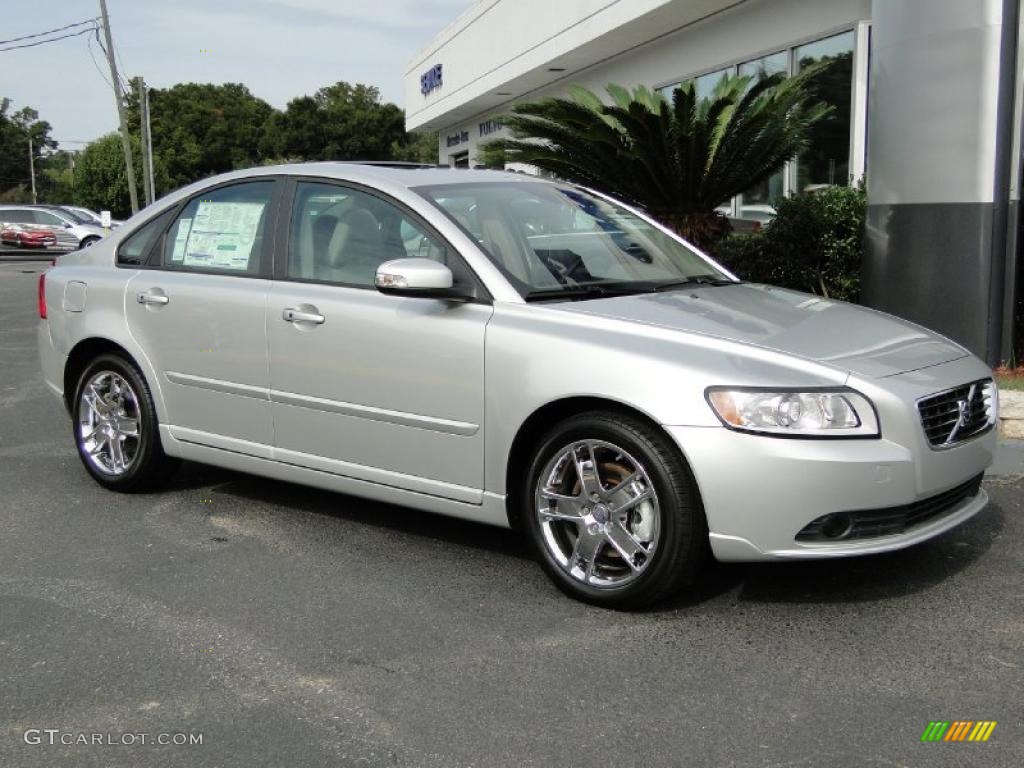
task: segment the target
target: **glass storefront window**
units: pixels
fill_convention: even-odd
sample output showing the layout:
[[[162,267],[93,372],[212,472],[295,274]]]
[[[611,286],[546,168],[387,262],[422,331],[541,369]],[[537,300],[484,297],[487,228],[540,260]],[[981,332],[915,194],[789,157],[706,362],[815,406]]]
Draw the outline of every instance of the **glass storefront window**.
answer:
[[[738,67],[738,75],[743,76],[752,76],[756,78],[763,78],[778,73],[788,73],[788,51],[781,51],[757,59],[742,63]]]
[[[799,46],[768,54],[762,57],[719,69],[693,78],[697,99],[709,98],[723,78],[734,75],[760,77],[800,70],[820,62],[825,64],[823,70],[810,85],[814,99],[833,106],[833,111],[810,130],[809,148],[794,161],[745,193],[719,207],[719,211],[742,218],[768,221],[774,214],[773,202],[780,197],[812,190],[824,185],[847,185],[850,181],[851,108],[853,93],[853,58],[856,36],[852,30]],[[678,83],[662,87],[659,91],[670,101]]]
[[[795,192],[809,191],[824,185],[845,185],[849,183],[849,167],[854,33],[850,31],[796,48],[794,60],[797,72],[816,63],[825,63],[825,69],[809,84],[816,99],[832,106],[832,112],[810,130],[809,148],[796,160]]]
[[[715,88],[722,79],[733,74],[733,67],[727,67],[697,77],[692,80],[695,87],[695,94],[698,101],[704,99],[711,97]],[[683,83],[676,83],[659,88],[659,92],[671,103],[674,90]]]
[[[721,80],[732,74],[732,68],[728,67],[702,75],[694,79],[695,89],[695,94],[698,101],[711,97],[715,88]]]
[[[781,169],[767,179],[740,195],[737,201],[737,214],[739,218],[750,219],[765,222],[771,218],[774,213],[773,201],[785,195],[785,170]],[[754,80],[780,73],[787,74],[789,67],[789,58],[788,51],[780,51],[757,59],[742,63],[738,67],[738,76],[752,76]]]

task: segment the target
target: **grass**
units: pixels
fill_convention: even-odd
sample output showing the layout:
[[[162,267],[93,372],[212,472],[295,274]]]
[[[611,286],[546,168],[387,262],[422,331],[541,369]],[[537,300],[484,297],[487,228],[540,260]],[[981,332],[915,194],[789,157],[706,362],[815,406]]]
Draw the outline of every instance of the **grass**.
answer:
[[[1014,368],[1001,367],[995,370],[998,387],[1003,390],[1009,390],[1024,391],[1024,366],[1019,366]]]

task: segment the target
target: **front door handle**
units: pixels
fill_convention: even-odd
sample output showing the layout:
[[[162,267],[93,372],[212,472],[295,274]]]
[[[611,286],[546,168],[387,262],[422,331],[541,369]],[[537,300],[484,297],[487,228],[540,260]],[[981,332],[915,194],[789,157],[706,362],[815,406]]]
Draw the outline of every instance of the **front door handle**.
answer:
[[[150,305],[165,305],[169,303],[169,297],[161,293],[157,293],[151,290],[137,294],[137,301],[139,304]]]
[[[290,322],[302,322],[320,325],[325,322],[325,317],[321,314],[314,312],[301,310],[294,308],[285,308],[282,313],[283,320]]]

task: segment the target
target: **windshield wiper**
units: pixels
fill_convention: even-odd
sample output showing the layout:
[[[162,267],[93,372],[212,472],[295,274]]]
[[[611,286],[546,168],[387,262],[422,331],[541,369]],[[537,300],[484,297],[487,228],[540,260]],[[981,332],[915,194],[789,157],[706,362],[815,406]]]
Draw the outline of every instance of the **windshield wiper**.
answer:
[[[647,288],[632,286],[613,287],[593,284],[571,286],[560,289],[530,291],[523,296],[526,301],[537,301],[559,299],[588,299],[612,296],[621,296],[647,292]]]
[[[682,280],[669,282],[660,284],[652,288],[651,291],[658,292],[694,286],[716,286],[735,285],[742,281],[736,281],[714,275],[697,275]]]

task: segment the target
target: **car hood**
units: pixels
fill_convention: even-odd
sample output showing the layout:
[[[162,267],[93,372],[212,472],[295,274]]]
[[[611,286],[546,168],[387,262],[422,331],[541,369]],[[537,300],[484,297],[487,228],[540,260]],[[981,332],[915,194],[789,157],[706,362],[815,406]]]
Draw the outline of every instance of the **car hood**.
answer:
[[[863,376],[884,377],[931,366],[968,356],[969,352],[953,342],[916,325],[876,311],[811,295],[759,284],[737,284],[724,286],[702,286],[672,291],[551,304],[547,306],[565,311],[631,321],[748,344],[809,359]]]

